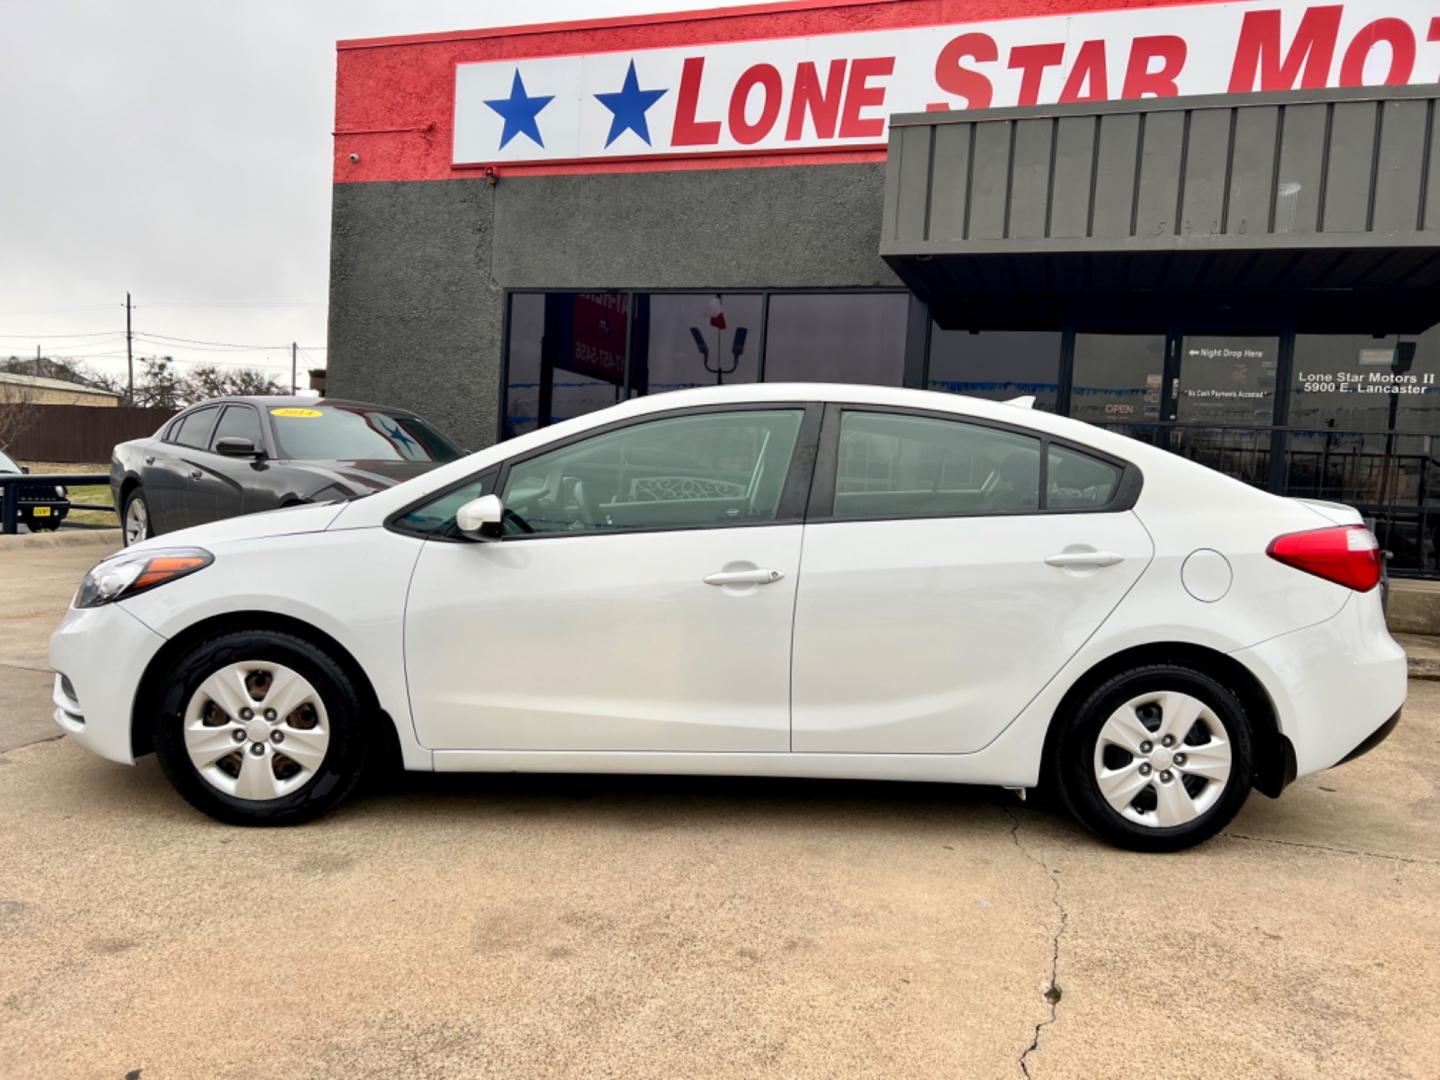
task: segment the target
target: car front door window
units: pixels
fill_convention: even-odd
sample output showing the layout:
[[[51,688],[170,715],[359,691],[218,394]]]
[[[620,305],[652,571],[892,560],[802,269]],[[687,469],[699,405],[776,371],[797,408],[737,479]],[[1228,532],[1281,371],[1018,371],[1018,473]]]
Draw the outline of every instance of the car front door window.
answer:
[[[591,437],[515,464],[510,470],[501,496],[507,512],[506,533],[534,535],[599,531],[699,528],[775,522],[779,514],[786,478],[804,414],[802,408],[726,412],[655,420]]]

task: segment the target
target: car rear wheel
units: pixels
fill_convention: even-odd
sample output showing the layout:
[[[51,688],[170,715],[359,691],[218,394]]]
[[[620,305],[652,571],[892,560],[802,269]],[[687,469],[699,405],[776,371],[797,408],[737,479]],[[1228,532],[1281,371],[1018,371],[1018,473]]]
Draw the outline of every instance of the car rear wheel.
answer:
[[[162,768],[181,795],[194,806],[219,820],[238,825],[291,825],[313,819],[334,807],[352,790],[364,771],[368,744],[363,700],[342,666],[324,650],[300,638],[284,633],[257,630],[227,633],[194,646],[166,678],[154,723],[154,743]]]
[[[1199,844],[1225,828],[1246,801],[1254,778],[1251,728],[1239,696],[1208,674],[1182,665],[1160,664],[1137,668],[1111,677],[1089,694],[1059,732],[1053,762],[1054,775],[1063,801],[1079,821],[1112,844],[1139,851],[1174,851]]]
[[[123,538],[126,547],[154,536],[151,526],[148,505],[141,489],[136,488],[125,498],[122,515]]]

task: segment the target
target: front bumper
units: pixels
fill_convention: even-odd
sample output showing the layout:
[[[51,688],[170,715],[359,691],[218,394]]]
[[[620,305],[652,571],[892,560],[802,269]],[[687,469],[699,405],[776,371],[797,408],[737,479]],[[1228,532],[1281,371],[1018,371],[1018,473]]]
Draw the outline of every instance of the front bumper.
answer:
[[[56,674],[53,696],[55,705],[54,718],[60,729],[103,758],[127,764],[134,764],[131,735],[133,706],[141,677],[166,640],[124,609],[123,603],[84,609],[70,609],[50,640],[50,663]]]

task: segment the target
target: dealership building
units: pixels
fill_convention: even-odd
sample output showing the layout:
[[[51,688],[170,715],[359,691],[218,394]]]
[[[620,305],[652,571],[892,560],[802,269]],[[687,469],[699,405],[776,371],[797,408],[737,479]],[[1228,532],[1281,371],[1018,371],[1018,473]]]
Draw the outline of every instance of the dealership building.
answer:
[[[807,380],[903,385],[990,398],[1035,397],[1036,406],[1116,429],[1278,493],[1347,501],[1374,517],[1395,574],[1440,577],[1439,386],[1440,322],[1440,8],[1424,0],[1170,0],[809,0],[699,12],[341,42],[337,59],[328,392],[414,408],[471,448],[640,395],[715,383]]]

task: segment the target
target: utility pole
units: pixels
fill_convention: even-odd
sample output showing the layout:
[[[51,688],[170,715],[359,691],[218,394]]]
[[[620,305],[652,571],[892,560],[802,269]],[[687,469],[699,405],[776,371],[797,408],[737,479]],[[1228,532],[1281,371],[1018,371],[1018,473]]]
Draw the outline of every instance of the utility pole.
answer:
[[[131,317],[132,306],[131,301],[131,294],[127,290],[126,297],[126,341],[128,380],[128,392],[127,403],[133,406],[135,402]]]
[[[298,393],[297,372],[297,343],[292,341],[292,397]]]
[[[41,345],[37,343],[36,350],[35,376],[38,378],[42,377],[42,362]]]

